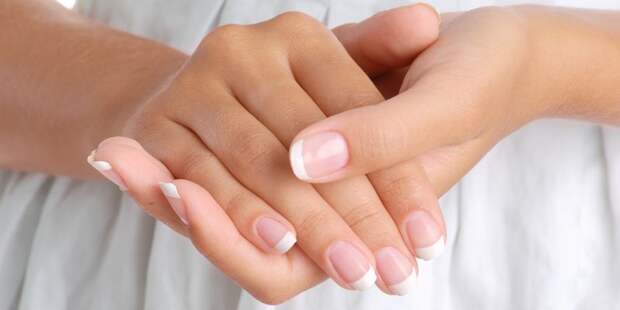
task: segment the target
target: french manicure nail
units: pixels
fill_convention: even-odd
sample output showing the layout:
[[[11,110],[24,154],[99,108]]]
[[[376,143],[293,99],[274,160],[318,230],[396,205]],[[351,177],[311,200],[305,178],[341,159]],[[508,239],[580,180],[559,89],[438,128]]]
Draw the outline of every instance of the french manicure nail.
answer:
[[[179,194],[176,186],[174,183],[166,182],[160,182],[159,185],[162,192],[167,199],[172,208],[177,215],[185,225],[188,225],[184,203]]]
[[[403,296],[407,294],[410,291],[414,284],[417,276],[412,264],[400,251],[392,247],[387,247],[380,250],[375,254],[378,272],[390,291],[395,294]]]
[[[94,159],[96,151],[92,151],[87,158],[87,162],[105,177],[109,180],[115,184],[123,191],[127,191],[127,187],[121,178],[113,169],[110,163],[103,161],[98,161]]]
[[[291,146],[290,153],[290,161],[294,174],[300,179],[305,181],[319,178],[331,175],[347,165],[349,159],[349,155],[347,143],[344,137],[340,134],[336,132],[322,132],[305,137],[297,141]]]
[[[406,221],[406,230],[411,243],[415,250],[416,256],[424,260],[431,260],[441,255],[445,248],[445,239],[440,227],[430,214],[424,210],[420,209],[412,212]]]
[[[261,217],[256,223],[256,230],[260,238],[279,253],[283,254],[289,251],[293,247],[296,242],[296,239],[293,233],[288,230],[285,225],[276,220],[266,217]]]
[[[357,290],[364,290],[372,286],[376,281],[376,275],[374,269],[365,256],[354,246],[347,242],[341,241],[337,241],[332,244],[328,250],[328,257],[339,276],[353,288]]]

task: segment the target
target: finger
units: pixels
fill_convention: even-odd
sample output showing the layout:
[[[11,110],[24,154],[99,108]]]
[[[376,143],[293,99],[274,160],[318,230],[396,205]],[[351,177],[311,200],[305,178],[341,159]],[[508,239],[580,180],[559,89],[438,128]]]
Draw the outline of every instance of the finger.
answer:
[[[88,158],[88,162],[110,180],[129,193],[144,210],[148,214],[168,225],[176,231],[182,234],[187,234],[185,226],[170,207],[158,188],[159,182],[167,181],[173,179],[167,168],[149,154],[134,140],[122,137],[112,137],[101,142],[98,147]]]
[[[378,285],[387,293],[395,293],[387,286],[399,288],[398,293],[404,294],[408,288],[407,285],[394,286],[415,275],[415,260],[402,239],[396,226],[367,178],[362,176],[315,187],[322,197],[331,205],[376,256],[384,259],[378,262],[380,279],[386,278],[390,282],[379,281]],[[235,90],[236,96],[251,113],[256,117],[284,144],[288,144],[298,130],[317,120],[325,118],[325,116],[300,85],[296,84],[293,74],[274,70],[270,73],[262,73],[261,79],[269,75],[268,79],[271,83],[261,83],[261,80],[246,76]],[[358,87],[359,85],[342,85],[342,91],[347,91],[347,86]],[[367,87],[374,88],[370,81],[365,81]],[[277,115],[268,111],[281,111]],[[267,68],[277,68],[276,64]],[[412,278],[407,284],[412,282]]]
[[[283,144],[288,145],[297,131],[315,121],[325,118],[323,112],[330,113],[339,106],[350,106],[352,102],[359,104],[368,104],[382,101],[381,96],[365,73],[361,71],[334,37],[321,26],[317,26],[315,32],[308,36],[318,41],[292,42],[288,48],[290,68],[281,66],[277,63],[265,65],[259,75],[246,75],[241,83],[233,83],[233,91],[248,111],[260,120]],[[415,260],[408,250],[395,224],[368,180],[364,176],[315,187],[321,195],[336,210],[374,254],[377,260],[380,277],[378,284],[385,292],[404,294],[415,277],[416,271]],[[277,115],[267,111],[281,111]],[[271,83],[261,83],[268,79]],[[307,56],[311,49],[312,57]]]
[[[395,227],[394,222],[400,227],[403,238],[407,240],[412,253],[416,253],[419,257],[430,259],[440,254],[445,238],[443,219],[433,189],[422,168],[416,162],[407,162],[378,173],[369,175],[372,184],[379,194],[389,213],[383,210],[379,211],[371,207],[359,208],[380,215],[366,221],[372,229],[362,230],[362,233],[373,232],[378,228],[386,226]],[[326,62],[321,49],[317,47],[313,49],[313,53],[319,61],[307,60],[300,63],[292,63],[294,73],[302,87],[312,96],[322,110],[329,115],[335,114],[360,107],[373,105],[383,101],[381,94],[376,90],[373,84],[350,59],[343,50],[335,48],[328,52],[332,58],[342,55],[340,62],[334,61]],[[385,235],[392,240],[397,239],[398,231],[394,230]],[[392,191],[391,186],[403,186],[401,191]],[[388,224],[384,219],[392,216]],[[330,79],[324,77],[329,75]],[[329,188],[333,187],[331,182]]]
[[[365,72],[372,78],[376,77],[388,71],[409,65],[415,57],[435,41],[438,37],[440,20],[438,14],[432,6],[422,3],[406,6],[385,11],[371,17],[359,23],[347,24],[337,27],[333,31],[350,55]]]
[[[114,137],[103,141],[89,161],[100,168],[104,162],[115,168],[109,171],[104,170],[105,174],[115,173],[113,180],[127,186],[128,191],[148,213],[163,221],[176,230],[186,235],[190,234],[186,224],[182,223],[169,206],[174,205],[181,209],[180,213],[187,214],[185,206],[180,197],[188,197],[192,206],[198,206],[202,215],[209,218],[208,224],[201,220],[194,221],[191,233],[193,241],[201,252],[242,286],[263,302],[272,303],[279,303],[320,282],[325,277],[321,270],[299,250],[292,250],[285,256],[265,255],[241,236],[228,217],[222,210],[217,210],[218,206],[213,206],[213,198],[201,188],[186,181],[172,181],[170,174],[162,164],[151,156],[134,140],[122,137]],[[177,197],[165,197],[157,188],[162,182],[169,195],[171,184]],[[263,266],[260,268],[248,268],[257,265]]]
[[[461,90],[457,84],[449,93],[439,86],[446,79],[427,76],[418,80],[412,88],[380,104],[358,108],[344,112],[309,126],[297,135],[291,149],[291,163],[298,178],[309,182],[318,183],[332,181],[355,175],[359,175],[393,166],[428,150],[446,145],[455,144],[477,136],[483,120],[476,107],[471,104],[461,104],[457,101],[467,98],[456,98],[456,94],[469,93]]]
[[[295,249],[284,256],[267,255],[252,245],[239,233],[234,224],[212,196],[200,186],[192,182],[184,180],[176,180],[165,184],[166,188],[173,189],[177,196],[169,198],[171,202],[184,209],[187,216],[190,236],[196,248],[220,269],[261,301],[272,304],[278,304],[306,289],[315,285],[323,279],[323,273],[299,249]]]
[[[413,249],[418,257],[427,260],[433,259],[441,254],[444,249],[446,240],[446,230],[442,214],[437,202],[437,196],[442,196],[462,178],[493,146],[497,137],[485,136],[457,145],[448,146],[432,150],[419,156],[415,159],[390,168],[369,174],[370,179],[390,212],[401,225],[401,229],[408,238],[408,243]]]
[[[239,231],[245,238],[267,253],[285,253],[293,247],[296,241],[294,227],[276,211],[240,184],[235,179],[221,163],[191,131],[175,123],[169,121],[161,123],[157,127],[162,131],[156,139],[147,139],[145,147],[151,151],[155,157],[165,164],[176,177],[189,179],[201,186],[211,193],[231,218]],[[175,191],[169,191],[169,195],[175,196]]]
[[[193,109],[178,110],[175,119],[186,127],[193,129],[207,147],[217,156],[236,179],[290,221],[297,231],[298,244],[303,248],[305,253],[339,284],[347,288],[365,289],[375,283],[374,262],[372,254],[347,225],[310,185],[296,180],[287,167],[286,149],[269,131],[246,111],[227,90],[221,89],[216,82],[205,85],[196,98],[185,98],[190,102],[197,100]],[[183,80],[190,76],[183,76],[178,79],[183,83],[196,84]],[[208,101],[204,98],[201,94],[209,94]]]
[[[370,179],[385,205],[399,227],[411,250],[421,259],[428,260],[436,258],[443,252],[446,240],[445,225],[442,213],[438,203],[438,199],[433,186],[426,176],[425,172],[416,160],[411,160],[392,167],[369,174]]]

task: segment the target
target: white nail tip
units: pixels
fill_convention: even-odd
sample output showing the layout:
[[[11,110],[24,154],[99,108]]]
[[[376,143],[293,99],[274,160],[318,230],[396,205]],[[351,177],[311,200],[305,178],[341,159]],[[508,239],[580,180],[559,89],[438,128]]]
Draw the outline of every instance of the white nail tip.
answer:
[[[92,162],[94,162],[94,157],[96,153],[96,151],[95,150],[91,151],[91,152],[87,158],[87,162],[92,165]]]
[[[121,191],[127,191],[127,188],[121,180],[119,176],[112,169],[111,164],[105,161],[95,161],[94,157],[95,157],[96,152],[94,149],[87,158],[87,162],[94,168],[98,171],[106,176],[114,183],[118,186]]]
[[[278,243],[274,247],[276,251],[283,254],[287,252],[293,247],[296,242],[297,241],[295,237],[291,232],[287,232]]]
[[[435,258],[439,256],[444,251],[445,247],[445,240],[443,236],[437,241],[437,242],[432,245],[428,247],[416,248],[415,250],[417,258],[418,257],[424,260],[430,260]]]
[[[95,153],[93,150],[87,158],[87,162],[97,170],[101,172],[111,170],[112,168],[111,164],[105,161],[97,161],[94,159]]]
[[[358,280],[353,283],[350,284],[354,289],[362,291],[367,289],[374,285],[377,279],[376,273],[372,267],[370,267],[368,271]]]
[[[111,170],[112,168],[111,164],[107,162],[103,161],[94,161],[90,164],[97,170],[101,172]]]
[[[390,291],[397,295],[403,296],[408,294],[415,284],[417,277],[417,276],[414,270],[406,279],[401,282],[400,283],[389,286]]]
[[[172,198],[180,199],[181,198],[178,192],[176,185],[172,183],[162,182],[159,183],[160,188],[165,196]]]
[[[299,140],[292,145],[290,151],[290,161],[292,169],[297,178],[305,181],[310,179],[305,168],[303,156],[303,140]]]

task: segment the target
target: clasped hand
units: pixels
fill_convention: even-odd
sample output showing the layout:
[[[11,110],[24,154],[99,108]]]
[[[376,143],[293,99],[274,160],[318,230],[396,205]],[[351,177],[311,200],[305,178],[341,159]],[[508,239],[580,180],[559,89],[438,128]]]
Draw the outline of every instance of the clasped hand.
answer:
[[[151,215],[191,239],[197,249],[241,286],[265,303],[279,303],[329,277],[345,288],[362,290],[375,284],[387,294],[406,294],[417,277],[416,257],[432,260],[444,249],[446,232],[437,199],[461,178],[499,139],[533,118],[549,111],[538,103],[543,100],[526,92],[537,81],[524,78],[532,67],[526,64],[527,29],[510,9],[487,9],[445,16],[439,37],[440,19],[433,9],[425,5],[414,5],[383,12],[360,23],[344,25],[330,31],[313,19],[300,13],[287,13],[257,25],[223,25],[207,35],[179,72],[163,83],[159,92],[137,107],[123,123],[123,136],[104,140],[91,155],[88,161],[105,176],[124,189]],[[514,105],[514,94],[526,95],[530,105]]]

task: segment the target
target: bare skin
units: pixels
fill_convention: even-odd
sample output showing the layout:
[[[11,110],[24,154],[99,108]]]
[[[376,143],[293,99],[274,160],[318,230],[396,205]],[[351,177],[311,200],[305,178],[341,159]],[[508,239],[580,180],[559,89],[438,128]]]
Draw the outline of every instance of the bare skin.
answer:
[[[619,27],[617,13],[535,7],[492,8],[444,17],[442,37],[407,69],[419,51],[431,43],[428,38],[388,56],[362,50],[373,31],[372,23],[345,26],[334,30],[348,52],[372,80],[364,80],[343,54],[337,61],[354,80],[335,85],[339,93],[362,94],[361,103],[326,107],[333,112],[308,118],[306,111],[293,118],[297,125],[318,122],[300,133],[297,139],[322,130],[338,131],[346,137],[351,155],[345,169],[320,181],[333,180],[356,174],[372,172],[368,177],[342,186],[332,197],[345,193],[370,193],[371,208],[347,220],[346,202],[330,201],[327,187],[304,187],[279,171],[283,166],[262,162],[269,181],[233,171],[238,165],[252,171],[245,163],[227,164],[226,148],[218,148],[206,134],[227,133],[190,124],[198,137],[223,163],[246,188],[251,212],[233,212],[225,206],[227,187],[200,176],[213,174],[214,166],[202,165],[206,173],[182,174],[202,167],[181,165],[192,161],[191,152],[169,153],[202,145],[193,137],[167,139],[172,131],[160,131],[162,115],[190,121],[197,107],[187,106],[188,110],[168,108],[169,102],[188,102],[177,98],[196,98],[196,86],[208,80],[200,62],[214,61],[196,54],[190,58],[164,46],[99,26],[43,1],[7,1],[2,10],[1,29],[15,29],[15,24],[31,35],[1,34],[11,48],[0,51],[3,81],[0,133],[0,165],[14,169],[80,176],[90,175],[82,158],[104,137],[122,135],[137,139],[115,138],[100,143],[94,159],[110,162],[131,193],[148,212],[191,238],[199,250],[240,284],[264,302],[278,303],[319,282],[328,274],[344,287],[350,287],[324,256],[331,241],[343,239],[356,244],[373,266],[385,247],[395,248],[410,259],[416,251],[403,228],[390,227],[385,219],[391,217],[400,225],[412,208],[426,208],[444,231],[434,195],[444,193],[499,139],[532,119],[551,116],[572,117],[618,124],[620,95],[617,87]],[[249,48],[253,39],[266,33],[284,34],[277,42],[295,42],[280,31],[294,25],[306,27],[335,53],[338,49],[319,26],[301,16],[288,16],[257,26],[230,28],[218,32],[217,42],[238,42],[240,36]],[[294,188],[317,205],[328,203],[336,212],[327,217],[336,229],[311,230],[318,222],[302,218],[313,211],[287,213],[287,204],[265,194],[266,189],[260,186],[273,180],[284,179],[276,188]],[[283,256],[274,254],[248,228],[261,214],[269,214],[298,232],[299,245]],[[250,112],[270,130],[252,137],[270,137],[286,146],[302,127],[280,128],[258,109]],[[156,187],[162,181],[176,185],[188,224],[181,222]],[[272,150],[249,148],[249,153],[273,155],[277,162],[287,161],[276,144]],[[360,226],[356,223],[383,208],[390,211]],[[375,86],[394,104],[358,108],[383,101]],[[379,274],[378,285],[387,293],[394,293]],[[301,107],[322,106],[317,92],[311,98],[318,101]],[[320,122],[321,117],[357,108]],[[435,124],[463,124],[433,130]],[[386,145],[382,148],[363,147],[362,143]],[[238,76],[252,77],[252,66]],[[214,77],[223,78],[232,73],[223,70]],[[390,149],[392,152],[367,153],[374,149]],[[518,104],[505,94],[524,98]],[[211,37],[197,53],[208,49]],[[235,86],[235,81],[224,80],[226,86]],[[322,90],[334,85],[318,83]],[[290,46],[281,50],[300,53]],[[236,54],[222,50],[222,57]],[[595,71],[595,78],[585,73]]]
[[[27,35],[6,31],[4,40],[13,44],[0,55],[10,83],[4,83],[2,113],[2,166],[13,169],[83,177],[92,176],[93,170],[85,164],[84,156],[96,148],[89,160],[97,169],[108,169],[104,174],[124,187],[148,213],[191,238],[201,252],[247,290],[265,302],[277,303],[319,283],[327,275],[346,288],[364,289],[375,282],[368,272],[378,270],[377,285],[388,294],[407,293],[401,287],[396,291],[390,286],[416,273],[416,241],[398,225],[414,212],[424,212],[438,226],[436,240],[445,234],[436,197],[429,186],[417,185],[408,191],[390,193],[394,201],[406,201],[410,204],[384,205],[372,185],[379,179],[355,178],[327,186],[311,186],[294,178],[287,164],[287,145],[300,128],[334,113],[384,100],[378,89],[332,33],[310,17],[297,13],[286,14],[256,25],[220,27],[206,37],[193,55],[188,56],[164,46],[98,25],[46,1],[7,1],[2,11],[4,29],[22,28]],[[437,14],[426,6],[412,6],[398,12],[417,26],[405,44],[382,41],[350,27],[349,47],[366,43],[401,50],[397,62],[372,68],[377,73],[408,62],[437,38]],[[267,218],[280,224],[297,238],[299,247],[281,249],[260,234],[260,221]],[[174,185],[183,199],[168,201],[157,185],[162,181]],[[394,17],[386,14],[357,27],[376,30]],[[413,176],[423,182],[425,177],[416,166],[398,171],[402,177]],[[175,202],[182,207],[172,210],[168,202]],[[214,208],[191,208],[198,204]],[[182,177],[189,181],[171,181]]]
[[[1,88],[0,95],[0,166],[22,171],[36,171],[80,177],[95,176],[96,172],[84,163],[83,155],[88,154],[97,143],[110,136],[121,134],[123,126],[115,123],[124,121],[136,108],[136,103],[143,102],[180,68],[187,56],[171,48],[99,25],[65,9],[52,1],[4,1],[0,2],[0,39],[4,42],[0,52],[0,62],[3,69],[0,73]]]
[[[479,161],[499,140],[531,121],[543,118],[571,118],[612,125],[620,125],[620,91],[617,86],[620,78],[620,12],[584,10],[535,6],[518,6],[505,8],[482,8],[468,12],[445,14],[440,39],[413,62],[406,73],[394,73],[392,93],[385,95],[391,98],[382,104],[348,111],[314,124],[303,130],[294,140],[298,141],[322,132],[339,132],[347,142],[349,161],[339,169],[309,182],[327,182],[362,173],[366,173],[414,159],[423,167],[438,195],[442,195]],[[370,148],[366,145],[385,145],[391,148],[389,152],[382,148]]]

